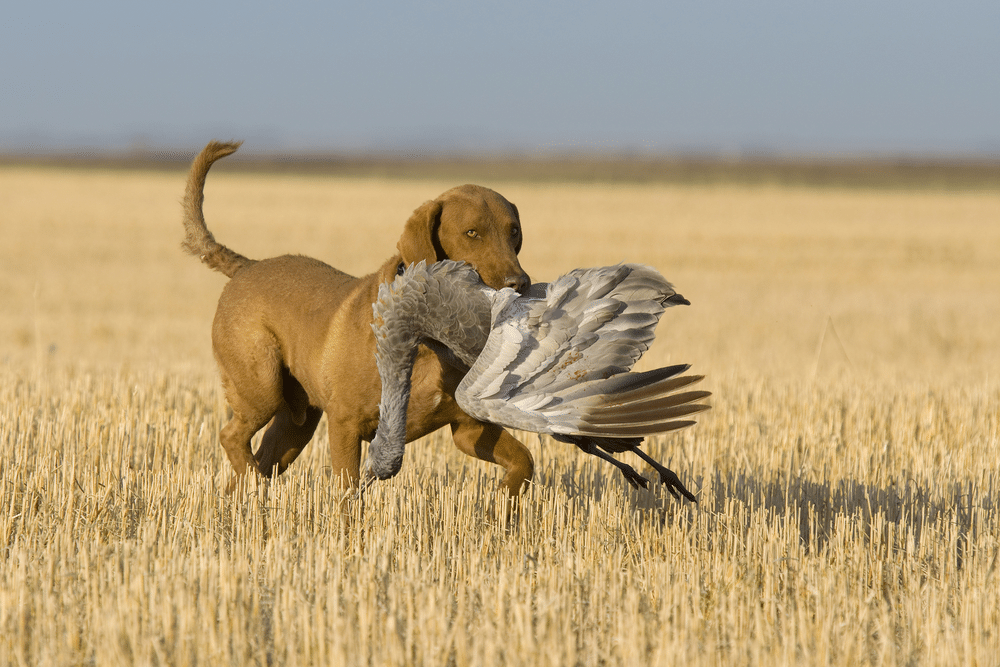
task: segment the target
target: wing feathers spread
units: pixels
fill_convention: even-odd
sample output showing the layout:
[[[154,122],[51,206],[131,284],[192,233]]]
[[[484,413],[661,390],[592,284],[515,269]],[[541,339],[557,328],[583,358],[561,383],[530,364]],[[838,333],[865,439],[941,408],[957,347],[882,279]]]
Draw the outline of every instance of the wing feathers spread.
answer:
[[[485,286],[470,266],[446,260],[426,267],[421,262],[408,268],[392,284],[382,286],[374,309],[380,373],[384,383],[400,375],[389,371],[413,361],[401,353],[419,341],[433,340],[448,348],[470,368],[454,393],[459,406],[476,419],[508,427],[566,437],[587,451],[602,447],[594,437],[635,449],[641,437],[682,429],[695,423],[686,417],[710,408],[703,401],[711,392],[687,390],[704,376],[682,374],[690,368],[686,363],[638,373],[630,370],[651,344],[656,326],[666,308],[689,303],[655,269],[627,263],[596,269],[577,269],[546,285],[534,284],[524,297],[509,289],[495,291]],[[603,449],[618,451],[614,443]]]
[[[701,375],[681,376],[690,366],[682,364],[640,373],[628,372],[653,341],[655,328],[665,308],[686,302],[658,272],[642,265],[622,264],[610,267],[574,270],[545,286],[534,286],[529,297],[494,302],[489,340],[455,393],[461,407],[477,418],[515,428],[549,433],[601,435],[619,437],[649,435],[685,427],[690,421],[677,419],[709,408],[694,402],[709,396],[709,392],[676,392],[703,379]]]
[[[541,432],[608,436],[615,437],[652,435],[670,431],[690,425],[688,421],[678,422],[678,418],[692,415],[709,409],[710,405],[696,402],[711,396],[709,391],[674,392],[699,380],[699,376],[686,376],[681,378],[672,378],[621,394],[607,393],[595,393],[585,406],[581,400],[565,399],[554,396],[526,397],[499,405],[492,405],[494,417],[507,420],[500,422],[511,427],[538,431],[541,422]],[[595,392],[603,392],[603,383],[599,382],[591,389]]]

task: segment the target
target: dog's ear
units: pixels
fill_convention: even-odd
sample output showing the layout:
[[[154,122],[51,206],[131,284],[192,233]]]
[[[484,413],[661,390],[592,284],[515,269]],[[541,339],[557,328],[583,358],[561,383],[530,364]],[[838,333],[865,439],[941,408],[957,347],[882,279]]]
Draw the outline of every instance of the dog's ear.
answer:
[[[433,200],[425,203],[415,210],[405,225],[403,234],[397,244],[397,248],[403,260],[407,266],[413,263],[423,260],[429,264],[445,258],[438,237],[438,230],[441,218],[442,202]]]

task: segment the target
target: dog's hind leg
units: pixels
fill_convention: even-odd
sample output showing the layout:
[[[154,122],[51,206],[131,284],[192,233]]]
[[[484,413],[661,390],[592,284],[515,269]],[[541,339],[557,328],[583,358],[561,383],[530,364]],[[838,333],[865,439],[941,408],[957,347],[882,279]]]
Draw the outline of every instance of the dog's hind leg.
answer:
[[[252,451],[251,438],[267,424],[284,404],[280,371],[280,358],[276,348],[264,349],[264,353],[249,360],[237,354],[230,354],[233,349],[216,346],[215,351],[226,399],[233,412],[231,419],[222,429],[220,435],[221,443],[236,474],[236,478],[229,486],[230,492],[235,486],[236,482],[250,472],[257,474],[261,473]]]
[[[234,412],[233,416],[220,432],[220,440],[230,462],[236,473],[240,477],[251,471],[260,472],[251,451],[250,442],[251,438],[263,425],[250,421]]]
[[[263,437],[261,445],[254,456],[262,474],[267,477],[282,473],[301,453],[312,437],[322,416],[322,409],[307,405],[300,420],[286,402],[274,416]]]

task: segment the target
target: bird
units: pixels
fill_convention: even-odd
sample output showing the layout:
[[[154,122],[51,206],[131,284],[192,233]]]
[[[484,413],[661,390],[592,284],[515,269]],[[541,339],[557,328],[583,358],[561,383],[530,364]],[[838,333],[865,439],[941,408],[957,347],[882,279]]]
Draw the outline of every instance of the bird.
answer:
[[[373,307],[376,361],[382,384],[378,426],[363,469],[363,480],[388,479],[400,471],[406,442],[406,414],[413,365],[419,343],[427,344],[447,362],[467,371],[454,394],[459,406],[472,417],[506,427],[549,435],[615,465],[633,487],[646,487],[649,480],[611,454],[631,451],[650,463],[672,495],[696,501],[676,475],[639,449],[643,437],[678,430],[696,423],[685,418],[711,407],[699,402],[712,393],[687,389],[705,376],[683,374],[690,366],[682,364],[641,372],[630,371],[652,342],[656,325],[667,307],[689,304],[658,271],[648,266],[626,263],[605,267],[573,270],[550,283],[534,283],[523,295],[510,288],[494,290],[483,283],[471,264],[447,260],[428,264],[421,262],[402,267],[393,281],[382,284]]]

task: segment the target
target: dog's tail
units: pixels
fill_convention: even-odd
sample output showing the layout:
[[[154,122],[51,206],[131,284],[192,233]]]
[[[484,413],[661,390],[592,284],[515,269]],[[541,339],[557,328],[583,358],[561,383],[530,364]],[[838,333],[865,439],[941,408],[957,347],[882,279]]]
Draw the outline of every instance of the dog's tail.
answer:
[[[185,238],[181,245],[185,251],[200,258],[203,263],[231,278],[239,270],[255,262],[217,242],[207,227],[203,212],[204,190],[207,173],[214,162],[235,152],[243,142],[220,142],[212,140],[201,152],[192,163],[183,200]]]

